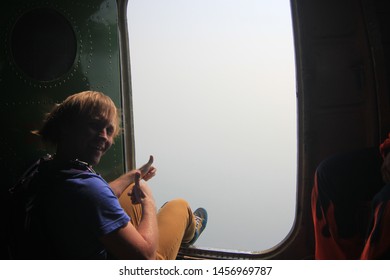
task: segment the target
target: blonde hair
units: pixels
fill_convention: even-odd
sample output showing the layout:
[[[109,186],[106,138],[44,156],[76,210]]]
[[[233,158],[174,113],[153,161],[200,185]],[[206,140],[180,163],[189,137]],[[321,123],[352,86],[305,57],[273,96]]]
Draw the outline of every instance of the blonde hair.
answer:
[[[111,121],[114,127],[114,131],[113,133],[114,139],[120,132],[120,116],[119,111],[113,102],[111,98],[101,92],[93,91],[84,91],[72,95],[67,98],[60,104],[56,104],[50,113],[48,113],[44,121],[42,128],[34,133],[41,136],[43,141],[52,143],[53,144],[58,144],[60,140],[61,134],[60,132],[62,127],[72,124],[81,120],[87,120],[97,118],[102,118]]]

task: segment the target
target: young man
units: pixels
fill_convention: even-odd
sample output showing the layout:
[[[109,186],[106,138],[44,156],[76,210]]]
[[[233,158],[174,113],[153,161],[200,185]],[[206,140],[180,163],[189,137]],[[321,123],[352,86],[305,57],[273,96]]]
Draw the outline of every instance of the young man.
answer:
[[[111,256],[118,259],[175,259],[181,244],[193,244],[207,224],[207,213],[202,207],[192,212],[187,202],[181,199],[169,201],[157,212],[152,193],[146,181],[155,176],[156,170],[152,165],[153,158],[138,170],[133,170],[108,183],[91,168],[99,163],[101,158],[112,145],[120,130],[118,110],[110,98],[102,93],[93,91],[85,91],[68,97],[64,102],[54,108],[47,116],[42,129],[38,131],[43,141],[55,144],[56,154],[48,160],[42,162],[37,173],[31,182],[36,188],[35,210],[31,218],[30,232],[37,230],[47,245],[50,257],[60,259],[104,259]]]

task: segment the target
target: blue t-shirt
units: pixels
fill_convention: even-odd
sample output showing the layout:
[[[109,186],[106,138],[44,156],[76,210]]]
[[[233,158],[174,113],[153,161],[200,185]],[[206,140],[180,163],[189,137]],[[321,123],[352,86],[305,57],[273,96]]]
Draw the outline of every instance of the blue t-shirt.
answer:
[[[48,239],[55,258],[60,259],[102,259],[107,258],[107,252],[99,240],[99,237],[110,233],[126,225],[130,220],[129,216],[125,213],[118,200],[106,181],[99,175],[88,171],[71,169],[69,170],[61,170],[50,182],[47,186],[41,201],[43,220],[45,234]]]

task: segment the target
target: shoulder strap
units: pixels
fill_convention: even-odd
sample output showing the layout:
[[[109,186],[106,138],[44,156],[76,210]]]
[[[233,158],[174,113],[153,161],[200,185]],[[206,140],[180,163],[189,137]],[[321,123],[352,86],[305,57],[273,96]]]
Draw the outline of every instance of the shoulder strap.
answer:
[[[41,166],[52,159],[52,155],[46,155],[38,160],[30,166],[9,190],[11,201],[10,215],[8,218],[8,224],[9,236],[8,245],[11,259],[31,259],[35,258],[36,252],[42,251],[43,247],[36,251],[37,244],[30,238],[28,232],[30,231],[31,221],[31,214],[34,208],[38,190],[36,186],[34,187],[32,182],[36,174],[38,173]]]
[[[23,174],[9,190],[9,192],[13,197],[25,194],[30,192],[30,188],[29,190],[31,180],[38,171],[42,163],[45,162],[49,161],[53,159],[52,155],[47,154],[39,159],[28,168]]]

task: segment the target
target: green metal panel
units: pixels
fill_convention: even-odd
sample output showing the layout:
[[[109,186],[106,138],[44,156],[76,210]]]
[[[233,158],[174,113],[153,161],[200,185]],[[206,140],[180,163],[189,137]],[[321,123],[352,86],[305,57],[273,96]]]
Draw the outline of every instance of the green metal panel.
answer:
[[[54,104],[62,101],[70,94],[89,89],[101,91],[110,96],[118,107],[121,107],[120,64],[117,4],[115,0],[46,1],[16,0],[11,2],[3,3],[0,13],[0,23],[2,27],[0,34],[1,47],[0,52],[0,115],[3,122],[2,133],[0,139],[0,165],[5,182],[2,186],[2,194],[11,185],[28,164],[46,153],[54,152],[41,144],[38,136],[33,135],[31,131],[39,128],[45,113],[49,111]],[[73,31],[76,44],[76,54],[70,68],[59,76],[52,79],[39,80],[26,73],[17,62],[13,48],[12,37],[15,25],[28,13],[42,9],[46,11],[53,11],[64,17]],[[124,169],[124,148],[123,139],[119,137],[114,145],[96,169],[100,173],[109,180],[121,174]],[[58,62],[63,54],[59,53]]]

